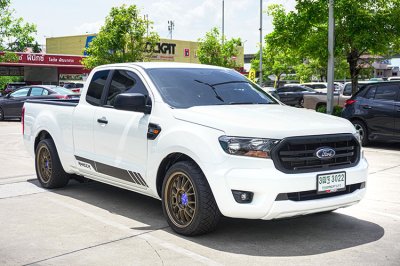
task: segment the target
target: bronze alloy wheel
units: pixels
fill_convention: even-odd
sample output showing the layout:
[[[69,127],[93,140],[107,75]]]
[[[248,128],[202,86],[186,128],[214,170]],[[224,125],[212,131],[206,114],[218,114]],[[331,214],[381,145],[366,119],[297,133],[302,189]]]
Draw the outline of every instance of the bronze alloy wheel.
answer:
[[[48,183],[50,180],[52,173],[52,161],[51,157],[50,152],[47,146],[43,145],[39,149],[37,157],[37,164],[39,177],[44,183]]]
[[[170,219],[177,227],[182,228],[189,226],[193,220],[196,213],[196,192],[192,182],[186,174],[182,172],[174,172],[168,179],[167,183],[165,187],[165,208]]]

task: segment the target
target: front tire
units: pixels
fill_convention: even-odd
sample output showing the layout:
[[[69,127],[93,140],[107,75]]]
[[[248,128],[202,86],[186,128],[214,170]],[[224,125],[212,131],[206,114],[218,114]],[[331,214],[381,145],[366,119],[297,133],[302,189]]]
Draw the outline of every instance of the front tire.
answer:
[[[205,176],[199,167],[194,162],[182,161],[175,164],[169,169],[163,182],[162,193],[163,212],[171,228],[179,234],[190,236],[204,234],[215,230],[221,215],[211,190]]]
[[[2,108],[0,108],[0,121],[3,121],[4,119],[4,112]]]
[[[66,186],[69,180],[69,175],[64,170],[62,166],[54,143],[52,139],[45,139],[41,140],[37,146],[35,153],[35,166],[37,177],[42,186],[42,187],[50,189],[55,188],[60,188]]]
[[[356,130],[360,136],[362,146],[364,146],[368,145],[369,141],[368,134],[368,130],[365,123],[363,121],[359,120],[354,120],[352,122]]]

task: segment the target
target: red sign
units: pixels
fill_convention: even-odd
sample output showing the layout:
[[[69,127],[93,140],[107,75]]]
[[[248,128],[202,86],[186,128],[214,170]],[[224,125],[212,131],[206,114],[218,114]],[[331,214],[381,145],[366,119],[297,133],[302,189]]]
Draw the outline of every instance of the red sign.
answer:
[[[184,51],[184,56],[186,57],[190,57],[190,49],[189,48],[185,48]]]
[[[82,67],[81,60],[85,57],[81,56],[59,55],[46,54],[30,53],[15,53],[19,58],[18,62],[12,63],[0,63],[1,64],[11,64],[34,65],[39,65],[60,66],[65,66]],[[0,55],[5,53],[0,52]]]

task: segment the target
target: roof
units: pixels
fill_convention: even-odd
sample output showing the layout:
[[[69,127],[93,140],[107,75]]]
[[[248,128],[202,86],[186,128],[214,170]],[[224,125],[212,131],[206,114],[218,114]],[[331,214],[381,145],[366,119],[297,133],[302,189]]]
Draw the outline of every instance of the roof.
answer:
[[[115,67],[127,67],[138,66],[145,69],[166,68],[189,68],[218,69],[227,69],[221,67],[209,65],[201,64],[188,63],[168,62],[134,62],[130,63],[127,63],[111,64],[99,66],[98,68]]]

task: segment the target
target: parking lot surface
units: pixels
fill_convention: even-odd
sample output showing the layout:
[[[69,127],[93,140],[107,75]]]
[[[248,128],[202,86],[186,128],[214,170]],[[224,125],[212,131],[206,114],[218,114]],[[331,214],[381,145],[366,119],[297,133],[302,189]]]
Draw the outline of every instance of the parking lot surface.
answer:
[[[370,164],[367,196],[360,204],[330,213],[274,221],[223,219],[216,231],[207,235],[189,238],[175,234],[168,226],[163,216],[160,201],[131,192],[96,182],[79,183],[72,180],[65,189],[50,190],[42,189],[36,180],[33,160],[26,152],[22,142],[20,123],[15,121],[0,122],[0,265],[212,265],[395,265],[400,265],[400,144],[374,144],[365,149],[365,154]]]

